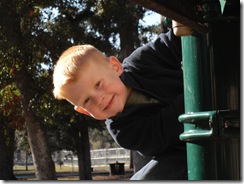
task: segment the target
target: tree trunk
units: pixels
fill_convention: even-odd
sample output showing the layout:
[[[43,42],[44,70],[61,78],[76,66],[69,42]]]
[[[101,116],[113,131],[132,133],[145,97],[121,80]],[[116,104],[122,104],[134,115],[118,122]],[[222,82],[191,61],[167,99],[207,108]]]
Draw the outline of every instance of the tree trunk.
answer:
[[[14,130],[12,129],[10,129],[4,126],[4,120],[1,119],[0,126],[0,154],[1,152],[0,161],[0,180],[16,180],[16,179],[13,173],[13,166],[14,142]],[[8,138],[8,141],[5,139]],[[7,145],[6,141],[7,142],[9,143]],[[5,133],[6,131],[6,135]]]
[[[77,153],[79,168],[79,179],[82,180],[92,180],[91,169],[91,162],[90,151],[90,147],[88,131],[88,126],[86,121],[82,122],[78,122],[77,125],[79,127],[77,133],[76,140],[77,144]]]
[[[35,171],[36,178],[39,180],[54,180],[56,179],[56,175],[55,166],[51,156],[51,153],[48,144],[47,134],[46,133],[40,119],[35,113],[31,107],[31,100],[34,95],[32,93],[32,89],[25,87],[30,85],[32,83],[31,78],[27,73],[26,71],[23,71],[21,72],[16,73],[16,83],[18,86],[21,92],[22,96],[21,100],[23,116],[24,117],[28,135],[28,139],[32,154]]]
[[[28,170],[28,152],[29,151],[25,150],[25,166],[27,172]]]
[[[132,53],[135,49],[135,48],[139,46],[140,42],[138,36],[138,25],[139,19],[137,15],[133,10],[135,9],[131,8],[127,8],[127,6],[131,6],[132,7],[136,5],[129,3],[126,1],[121,1],[117,3],[120,3],[121,8],[124,7],[123,12],[124,16],[121,16],[121,18],[118,23],[120,40],[120,48],[121,46],[120,53],[120,58],[119,58],[121,61]]]
[[[7,126],[6,131],[6,137],[8,137],[7,144],[6,142],[7,150],[7,158],[6,163],[7,161],[7,167],[5,168],[8,172],[8,176],[9,175],[11,180],[16,180],[16,178],[13,172],[14,160],[15,143],[15,130],[12,128],[8,128]]]
[[[43,129],[42,125],[34,118],[35,116],[29,111],[24,112],[26,119],[26,125],[28,134],[29,142],[31,148],[34,166],[35,168],[35,174],[37,179],[40,180],[55,180],[56,178],[55,166],[53,161],[51,155],[48,145],[47,137],[46,133]]]
[[[2,180],[6,180],[10,179],[9,175],[8,174],[6,169],[5,169],[7,165],[6,161],[7,159],[6,145],[5,143],[4,126],[4,122],[0,122],[0,150],[1,154],[0,159],[0,179]]]

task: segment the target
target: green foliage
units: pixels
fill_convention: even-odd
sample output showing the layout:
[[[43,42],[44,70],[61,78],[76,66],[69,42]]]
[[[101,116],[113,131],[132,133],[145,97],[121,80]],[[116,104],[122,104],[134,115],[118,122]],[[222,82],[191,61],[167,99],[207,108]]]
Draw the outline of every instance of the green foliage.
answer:
[[[16,147],[20,150],[24,150],[29,152],[29,153],[31,152],[30,149],[27,138],[27,132],[26,130],[22,130],[20,131],[16,131],[15,133],[16,141],[15,139],[16,143]]]
[[[118,147],[118,145],[117,145],[109,134],[107,130],[105,129],[104,129],[93,128],[89,130],[89,136],[91,145],[91,149],[100,149],[109,148]]]

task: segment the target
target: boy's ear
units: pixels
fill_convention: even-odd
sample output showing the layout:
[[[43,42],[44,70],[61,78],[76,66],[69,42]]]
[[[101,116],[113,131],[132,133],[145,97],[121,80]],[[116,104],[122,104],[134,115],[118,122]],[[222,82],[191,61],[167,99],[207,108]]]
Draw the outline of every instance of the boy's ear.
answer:
[[[123,73],[123,69],[122,65],[118,59],[114,56],[110,56],[109,59],[109,64],[112,68],[114,70],[120,75]]]
[[[74,110],[82,114],[84,114],[90,116],[91,116],[88,112],[81,108],[76,106],[74,106]]]

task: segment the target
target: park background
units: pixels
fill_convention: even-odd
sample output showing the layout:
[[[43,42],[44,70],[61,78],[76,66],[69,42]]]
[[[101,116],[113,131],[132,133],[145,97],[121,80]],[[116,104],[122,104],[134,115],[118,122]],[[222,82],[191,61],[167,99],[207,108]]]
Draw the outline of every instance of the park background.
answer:
[[[91,155],[91,150],[108,149],[113,149],[118,147],[107,132],[103,121],[96,121],[74,111],[72,106],[65,101],[55,100],[52,94],[52,74],[55,63],[62,52],[71,45],[89,43],[95,46],[108,56],[114,55],[122,61],[126,57],[136,48],[154,39],[159,33],[164,31],[159,15],[127,0],[114,1],[96,0],[56,0],[52,1],[44,0],[3,0],[0,4],[0,81],[1,85],[0,98],[0,150],[1,154],[0,161],[0,180],[25,180],[24,174],[32,174],[30,179],[39,180],[56,180],[59,172],[76,173],[78,180],[91,180],[95,171]],[[129,160],[119,161],[125,163],[125,172],[129,169],[129,175],[126,179],[143,166],[150,158],[143,158],[135,152],[129,152]],[[65,155],[61,160],[57,154],[66,151],[72,153],[77,160],[77,168],[70,167],[65,170]],[[113,160],[107,164],[104,172],[110,177],[109,163],[113,163],[119,160]]]

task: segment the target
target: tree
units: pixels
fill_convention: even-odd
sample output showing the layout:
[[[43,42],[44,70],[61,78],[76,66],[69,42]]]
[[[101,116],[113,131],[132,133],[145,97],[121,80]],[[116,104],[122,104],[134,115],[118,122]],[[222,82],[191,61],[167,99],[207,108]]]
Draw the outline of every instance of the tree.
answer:
[[[52,120],[48,121],[54,123],[47,125],[49,130],[48,132],[51,139],[52,151],[62,150],[64,149],[69,150],[76,154],[78,158],[79,174],[79,180],[92,180],[91,171],[90,148],[88,132],[88,123],[95,121],[91,119],[83,117],[83,115],[80,115],[74,111],[70,105],[66,107],[67,111],[60,111],[56,109],[55,114],[54,112]],[[61,100],[61,104],[68,103]],[[64,109],[64,106],[61,108]]]
[[[51,150],[49,146],[49,141],[52,141],[52,137],[48,138],[46,128],[55,127],[61,122],[59,132],[57,132],[57,136],[65,135],[65,127],[70,126],[67,130],[75,129],[71,131],[70,135],[74,135],[75,140],[73,146],[78,145],[76,148],[79,159],[80,165],[88,168],[80,168],[80,178],[83,173],[90,173],[85,169],[90,168],[88,159],[89,157],[89,151],[87,135],[87,126],[81,128],[80,122],[89,121],[83,116],[74,113],[73,109],[68,110],[73,113],[66,113],[68,104],[64,105],[54,99],[52,95],[52,72],[54,63],[63,50],[72,44],[91,43],[108,55],[116,55],[122,59],[133,50],[139,43],[137,29],[138,31],[138,21],[143,15],[144,9],[127,1],[121,1],[85,0],[81,1],[75,0],[58,0],[50,2],[46,0],[42,1],[34,0],[30,1],[26,0],[4,0],[0,2],[0,29],[0,60],[1,76],[6,78],[5,85],[15,89],[18,94],[19,105],[11,105],[24,120],[27,129],[29,142],[34,160],[37,179],[56,179],[54,164],[51,157]],[[124,15],[128,15],[126,18],[134,21],[125,21]],[[56,11],[58,15],[52,16]],[[11,112],[10,117],[15,117]],[[88,179],[91,177],[87,176],[84,178]],[[61,147],[57,145],[56,148]]]
[[[39,59],[42,60],[38,46],[35,40],[35,26],[39,19],[38,12],[34,12],[34,4],[39,2],[30,1],[11,1],[3,0],[0,5],[1,19],[1,38],[0,42],[1,50],[1,68],[7,68],[12,81],[17,87],[21,94],[20,99],[22,117],[24,117],[27,130],[28,131],[29,141],[34,160],[34,165],[36,169],[36,175],[37,179],[56,179],[54,164],[52,160],[50,151],[48,146],[47,137],[40,118],[36,112],[33,104],[35,100],[35,96],[38,92],[38,87],[36,79],[38,76],[38,68],[40,64],[36,61]]]
[[[8,68],[4,67],[1,67],[0,72],[0,82],[2,89],[1,87],[0,96],[0,150],[1,154],[0,161],[0,179],[10,180],[11,179],[16,179],[13,173],[13,157],[15,149],[15,129],[22,129],[23,127],[24,121],[22,117],[18,108],[20,104],[20,102],[19,98],[20,94],[15,85],[11,83],[11,78],[8,73]]]
[[[1,114],[0,115],[0,150],[1,154],[0,161],[0,179],[3,180],[14,180],[16,179],[13,173],[13,163],[14,145],[14,129],[6,125],[10,124],[9,123],[7,119]]]
[[[91,144],[91,149],[96,149],[113,148],[118,147],[118,146],[109,134],[105,127],[105,124],[102,122],[101,121],[102,127],[101,125],[98,127],[97,128],[95,127],[89,129],[89,137]]]

